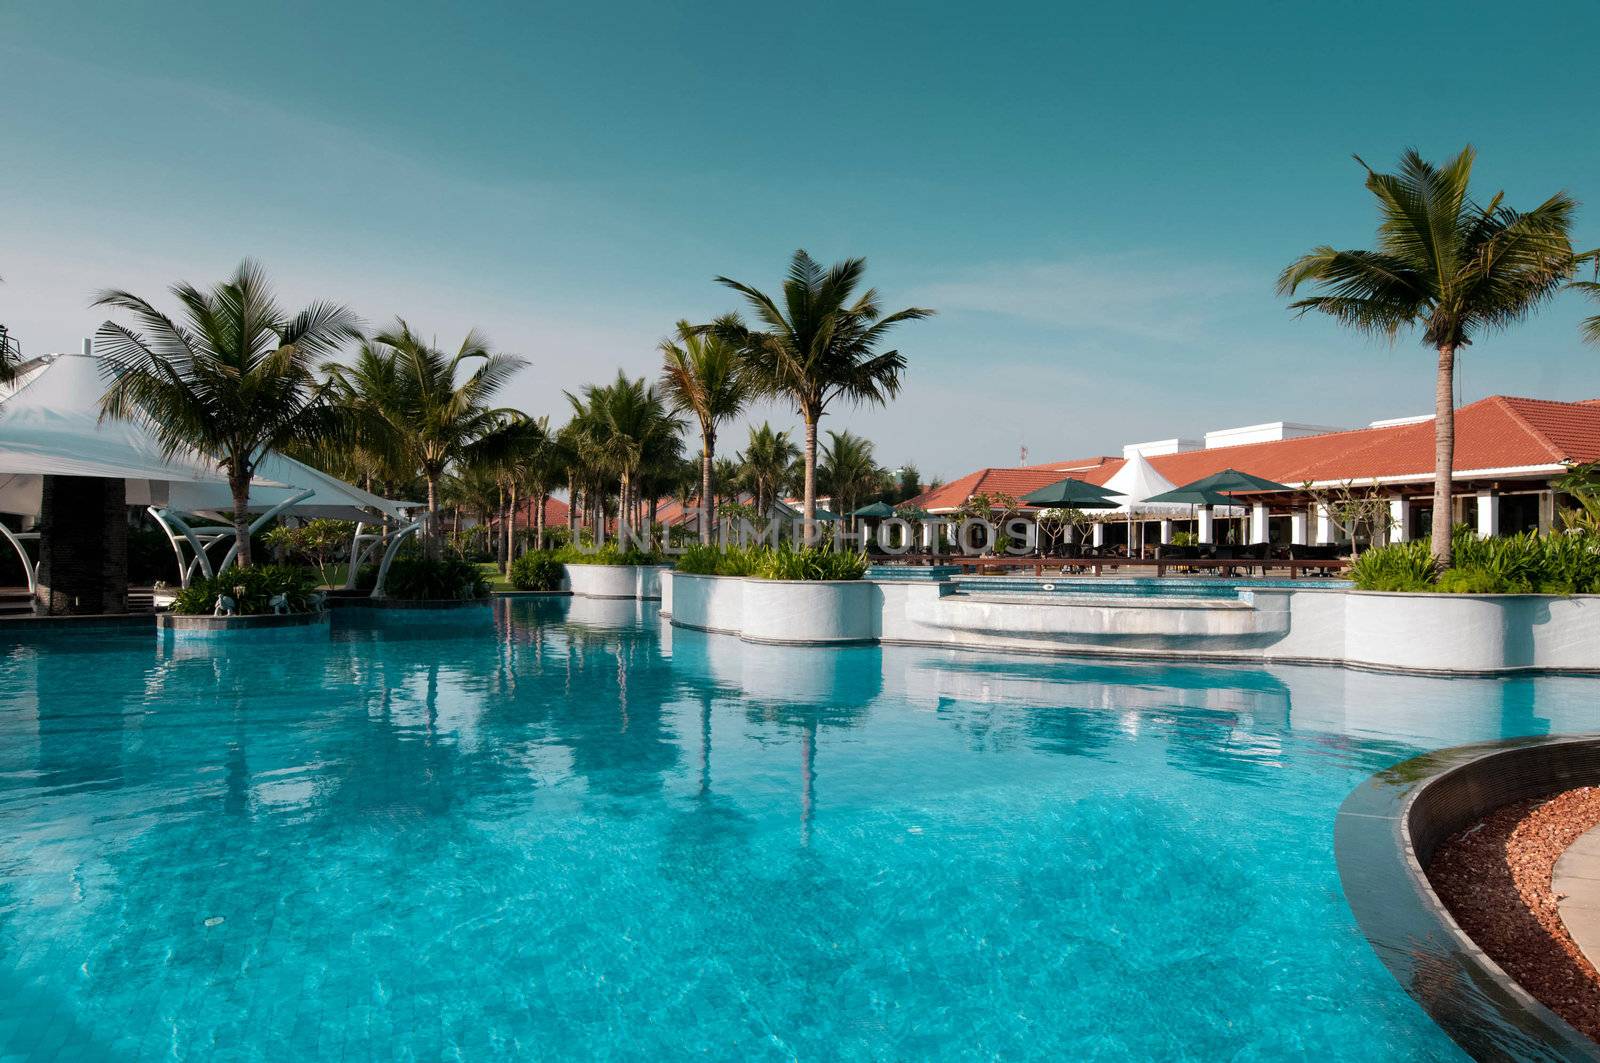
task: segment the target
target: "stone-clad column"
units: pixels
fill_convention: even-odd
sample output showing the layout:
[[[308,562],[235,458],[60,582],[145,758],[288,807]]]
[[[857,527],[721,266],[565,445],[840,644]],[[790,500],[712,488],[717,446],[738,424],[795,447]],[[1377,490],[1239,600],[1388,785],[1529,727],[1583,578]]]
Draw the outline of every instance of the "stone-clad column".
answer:
[[[43,478],[39,571],[37,597],[52,616],[127,612],[127,523],[125,481],[121,479],[47,476]]]

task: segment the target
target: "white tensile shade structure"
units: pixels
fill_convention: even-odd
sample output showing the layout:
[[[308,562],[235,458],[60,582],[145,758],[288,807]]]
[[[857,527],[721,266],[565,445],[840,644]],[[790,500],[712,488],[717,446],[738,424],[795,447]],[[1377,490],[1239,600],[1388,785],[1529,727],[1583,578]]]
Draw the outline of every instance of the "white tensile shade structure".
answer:
[[[144,505],[170,537],[185,586],[197,571],[208,577],[230,566],[237,553],[236,542],[215,568],[204,547],[236,536],[230,517],[234,502],[225,476],[214,462],[191,450],[169,454],[148,428],[138,422],[100,417],[100,400],[106,388],[99,359],[87,353],[56,355],[24,367],[22,377],[0,401],[0,512],[37,517],[41,512],[44,476],[73,476],[124,480],[129,505]],[[253,532],[283,514],[385,523],[384,531],[369,534],[360,522],[352,549],[350,575],[386,539],[390,541],[374,596],[381,594],[382,579],[401,541],[421,526],[407,520],[407,505],[381,498],[286,456],[270,452],[260,461],[249,493]],[[37,533],[16,534],[0,523],[0,530],[24,561],[30,592],[36,589],[37,572],[18,539],[37,537]],[[191,527],[180,514],[202,515],[217,522],[217,526]]]
[[[1189,515],[1191,508],[1180,503],[1148,502],[1151,497],[1174,489],[1174,484],[1160,473],[1142,454],[1135,453],[1125,461],[1121,469],[1111,476],[1104,485],[1107,490],[1123,496],[1113,512],[1123,515],[1128,525],[1128,546],[1130,555],[1135,547],[1133,528],[1135,516],[1156,517],[1166,520]]]

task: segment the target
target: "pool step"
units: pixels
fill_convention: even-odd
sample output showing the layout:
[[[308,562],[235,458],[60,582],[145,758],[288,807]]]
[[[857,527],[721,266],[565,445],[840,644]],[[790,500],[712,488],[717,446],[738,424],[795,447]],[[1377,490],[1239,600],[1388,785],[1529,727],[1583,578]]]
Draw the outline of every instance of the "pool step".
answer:
[[[6,588],[0,590],[0,617],[11,616],[24,616],[33,615],[34,609],[34,598],[25,588]]]

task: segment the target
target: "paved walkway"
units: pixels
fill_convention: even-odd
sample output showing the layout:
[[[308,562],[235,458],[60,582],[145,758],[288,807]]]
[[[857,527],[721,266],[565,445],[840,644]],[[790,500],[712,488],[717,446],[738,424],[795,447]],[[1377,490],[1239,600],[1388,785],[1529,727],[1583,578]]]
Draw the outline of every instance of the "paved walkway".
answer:
[[[1584,955],[1596,968],[1600,968],[1600,827],[1596,827],[1580,837],[1557,861],[1552,873],[1552,888],[1557,897],[1559,914],[1570,935]]]

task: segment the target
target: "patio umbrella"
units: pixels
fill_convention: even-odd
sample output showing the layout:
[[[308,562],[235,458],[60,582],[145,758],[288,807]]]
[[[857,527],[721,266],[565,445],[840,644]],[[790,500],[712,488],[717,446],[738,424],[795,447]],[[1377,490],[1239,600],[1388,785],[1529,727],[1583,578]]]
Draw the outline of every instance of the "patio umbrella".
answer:
[[[1109,497],[1118,493],[1072,478],[1068,478],[1020,496],[1020,501],[1033,505],[1051,507],[1067,507],[1079,509],[1115,509],[1119,505]]]
[[[1229,497],[1229,505],[1236,505],[1232,496],[1238,493],[1285,491],[1292,490],[1289,486],[1231,468],[1227,468],[1185,486],[1191,488],[1218,491]]]
[[[1184,486],[1188,488],[1208,489],[1230,494],[1269,491],[1283,491],[1292,490],[1289,486],[1231,468],[1227,468]]]
[[[853,517],[882,519],[895,516],[895,509],[882,501],[875,501],[859,508],[852,513]]]

